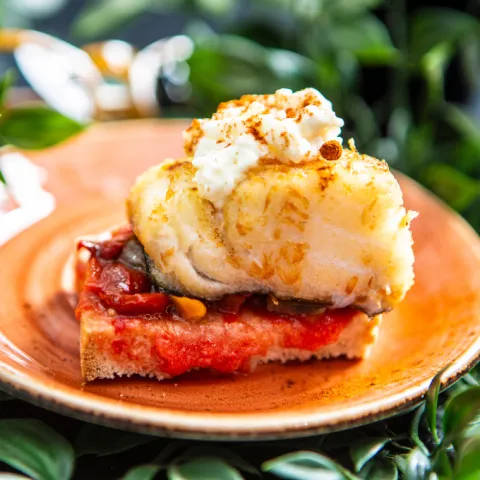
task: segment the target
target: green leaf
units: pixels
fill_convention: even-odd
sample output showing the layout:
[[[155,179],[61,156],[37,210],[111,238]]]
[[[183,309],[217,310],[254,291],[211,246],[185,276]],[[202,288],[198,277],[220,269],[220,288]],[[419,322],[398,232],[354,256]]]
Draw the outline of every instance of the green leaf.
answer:
[[[330,39],[336,49],[350,51],[357,57],[359,61],[365,64],[390,64],[399,59],[399,53],[392,43],[388,30],[383,22],[371,13],[354,20],[336,25]]]
[[[447,453],[444,449],[440,448],[436,453],[434,458],[433,465],[433,471],[441,478],[452,478],[452,466],[449,457]]]
[[[153,480],[156,475],[161,467],[157,465],[143,465],[132,468],[122,477],[122,480]]]
[[[158,438],[146,435],[120,431],[90,424],[84,424],[80,430],[75,441],[74,446],[77,457],[89,454],[94,454],[100,456],[105,456],[115,454],[126,451],[135,447],[158,440]]]
[[[428,187],[449,204],[453,208],[461,212],[472,204],[480,194],[480,183],[454,167],[447,164],[432,164],[425,170],[424,177],[424,181]]]
[[[76,18],[72,28],[72,34],[78,38],[85,39],[93,39],[108,34],[156,7],[172,8],[183,4],[183,0],[95,0],[89,2],[80,12]]]
[[[199,458],[180,464],[175,464],[169,467],[167,471],[168,480],[203,480],[207,479],[212,480],[242,480],[243,478],[237,470],[222,460],[214,457],[199,457]]]
[[[392,112],[389,119],[388,124],[388,135],[394,137],[397,143],[401,145],[405,142],[407,138],[408,132],[412,124],[411,113],[406,109],[401,107],[397,107]]]
[[[393,463],[394,463],[399,471],[404,475],[406,474],[408,466],[408,455],[406,454],[399,454],[401,455],[397,455],[392,458]]]
[[[236,0],[195,0],[195,5],[202,11],[206,14],[209,15],[221,17],[231,13],[234,9],[237,4]]]
[[[480,125],[477,119],[473,118],[469,113],[455,105],[447,103],[443,105],[442,112],[442,118],[448,123],[462,136],[474,141],[480,146],[480,137],[479,133]]]
[[[21,108],[8,110],[0,119],[0,137],[5,143],[13,145],[20,148],[29,149],[40,149],[52,146],[84,130],[85,126],[57,112],[46,107],[32,107],[30,108]]]
[[[312,74],[313,75],[315,71],[315,64],[310,59],[291,51],[279,49],[269,49],[266,53],[266,65],[277,75],[281,78],[293,78],[297,76]]]
[[[6,184],[6,180],[1,170],[0,171],[0,183]]]
[[[426,405],[425,412],[426,422],[429,429],[436,444],[438,445],[440,441],[437,430],[437,416],[438,398],[441,385],[442,376],[444,372],[443,368],[433,379],[427,392],[426,397]]]
[[[461,380],[462,380],[465,382],[470,386],[480,386],[480,383],[475,376],[471,373],[468,373],[464,375]]]
[[[22,472],[36,480],[68,480],[71,476],[74,464],[74,455],[72,447],[64,438],[42,422],[31,419],[25,420],[5,419],[0,421],[0,460],[13,468]]]
[[[480,477],[480,437],[476,437],[470,438],[463,442],[459,450],[455,471],[455,480],[478,480]]]
[[[433,48],[442,43],[455,44],[464,38],[470,33],[479,33],[479,23],[476,18],[457,9],[439,8],[429,8],[420,11],[414,15],[411,24],[410,50],[413,55],[413,59],[416,63]]]
[[[421,404],[416,410],[413,416],[410,428],[410,437],[412,441],[424,454],[428,454],[428,451],[424,443],[420,438],[419,433],[419,427],[425,411],[425,404]]]
[[[324,9],[323,0],[305,0],[293,2],[288,0],[281,2],[282,6],[286,11],[286,15],[293,17],[298,21],[303,23],[306,22],[311,23],[315,21],[322,13]]]
[[[362,469],[364,465],[379,453],[383,448],[391,439],[387,437],[373,437],[358,441],[352,444],[350,448],[350,455],[356,472],[358,472]]]
[[[0,480],[29,480],[29,477],[26,477],[22,475],[19,475],[11,473],[0,473]]]
[[[368,480],[398,480],[398,470],[396,465],[390,459],[375,459],[367,463],[363,468],[360,473],[361,477]]]
[[[285,479],[314,480],[318,479],[339,480],[355,480],[359,478],[329,458],[321,454],[307,451],[300,451],[281,456],[263,463],[262,470]]]
[[[418,176],[430,158],[432,148],[436,145],[437,140],[434,135],[434,125],[430,123],[425,123],[410,129],[409,129],[406,141],[404,157],[398,160],[403,161],[402,169],[411,175]]]
[[[476,420],[467,428],[462,436],[465,438],[480,437],[480,419]]]
[[[3,107],[7,98],[9,88],[14,84],[15,80],[15,75],[13,71],[14,70],[9,70],[5,73],[4,73],[0,79],[0,109]]]
[[[233,98],[237,98],[246,92],[257,93],[272,91],[278,88],[285,87],[296,89],[306,86],[304,76],[309,75],[313,78],[316,67],[312,62],[297,54],[281,50],[269,49],[247,39],[233,35],[209,35],[195,40],[196,46],[192,55],[188,61],[191,71],[190,80],[194,88],[192,99],[196,107],[209,114],[215,110],[218,103]]]
[[[480,43],[477,37],[471,34],[466,37],[460,44],[460,59],[463,78],[467,86],[468,91],[476,91],[479,85],[480,79]]]
[[[357,15],[366,11],[377,7],[382,4],[384,0],[334,0],[329,3],[329,13],[337,13],[343,16],[352,16]]]
[[[191,458],[206,457],[214,457],[223,460],[227,463],[245,472],[255,475],[259,475],[261,473],[254,467],[234,451],[230,449],[211,445],[201,445],[192,447],[186,450],[176,461],[182,463],[180,462],[186,461]]]
[[[423,479],[427,479],[427,474],[431,468],[431,464],[430,460],[422,451],[422,450],[417,447],[412,450],[412,451],[407,457],[407,462],[405,476],[405,480]]]
[[[454,51],[452,45],[447,42],[442,42],[430,49],[422,58],[420,63],[425,77],[427,81],[429,100],[430,104],[434,104],[443,100],[444,96],[444,83],[445,71],[452,58]]]
[[[472,387],[450,398],[445,407],[443,422],[445,441],[447,445],[455,441],[462,436],[467,427],[480,415],[480,387]]]

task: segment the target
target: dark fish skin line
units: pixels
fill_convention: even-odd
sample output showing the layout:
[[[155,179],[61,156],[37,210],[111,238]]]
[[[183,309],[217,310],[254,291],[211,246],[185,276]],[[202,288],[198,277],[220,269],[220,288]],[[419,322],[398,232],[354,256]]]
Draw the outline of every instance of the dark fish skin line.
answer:
[[[123,263],[132,268],[144,271],[150,278],[155,286],[155,291],[159,292],[163,292],[174,295],[185,296],[183,292],[174,289],[168,288],[158,282],[155,272],[158,269],[153,261],[148,255],[139,241],[135,238],[130,240],[127,244],[135,244],[136,254],[140,253],[140,248],[144,259],[141,269],[133,263],[128,261],[128,259],[122,259],[123,252],[119,259]],[[327,301],[325,302],[304,302],[293,299],[276,299],[282,302],[288,303],[283,311],[286,313],[291,313],[291,306],[295,311],[295,307],[292,303],[298,304],[298,309],[302,310],[304,314],[312,313],[308,311],[318,310],[320,308],[327,308],[332,304]],[[353,304],[348,306],[350,306],[359,310],[371,317],[372,317],[391,310],[391,308],[385,308],[370,312],[359,306]],[[250,292],[241,292],[245,294]],[[206,299],[209,300],[217,300],[215,299]],[[298,311],[293,312],[298,314]]]

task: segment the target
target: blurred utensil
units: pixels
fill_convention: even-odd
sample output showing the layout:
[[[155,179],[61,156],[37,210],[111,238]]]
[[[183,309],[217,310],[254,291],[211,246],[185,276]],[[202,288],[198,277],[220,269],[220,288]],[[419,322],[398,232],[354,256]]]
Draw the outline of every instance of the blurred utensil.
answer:
[[[95,93],[103,81],[101,73],[90,58],[87,53],[63,41],[41,32],[26,30],[5,29],[0,31],[0,51],[13,51],[16,62],[20,71],[35,92],[47,103],[56,110],[67,116],[83,122],[93,119],[97,113],[97,103],[95,99]]]
[[[0,51],[13,53],[16,62],[20,71],[35,92],[50,106],[65,115],[83,122],[94,120],[158,116],[160,112],[158,89],[159,79],[162,86],[162,95],[174,103],[186,101],[190,94],[188,58],[192,55],[194,47],[193,41],[183,34],[159,40],[138,51],[131,45],[121,40],[111,40],[89,44],[79,48],[50,35],[31,30],[3,29],[0,33]]]
[[[191,88],[188,80],[189,68],[186,62],[193,52],[194,48],[193,40],[184,35],[179,35],[157,41],[147,46],[136,55],[129,71],[129,82],[133,101],[138,111],[141,116],[154,116],[159,114],[159,103],[157,93],[157,87],[159,78],[163,83],[165,92],[173,101],[184,101],[189,96]]]

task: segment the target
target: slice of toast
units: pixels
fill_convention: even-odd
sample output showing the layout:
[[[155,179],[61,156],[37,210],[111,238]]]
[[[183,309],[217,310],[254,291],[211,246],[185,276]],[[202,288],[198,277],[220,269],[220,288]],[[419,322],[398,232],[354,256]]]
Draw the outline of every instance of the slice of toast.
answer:
[[[81,359],[83,378],[88,381],[98,378],[113,378],[117,376],[130,376],[136,374],[160,379],[170,378],[192,369],[207,368],[222,372],[251,371],[259,364],[274,361],[286,362],[292,360],[304,361],[314,357],[318,359],[342,356],[349,358],[365,358],[369,353],[376,339],[381,316],[370,319],[363,313],[356,313],[334,342],[323,346],[314,351],[291,346],[291,324],[275,323],[252,314],[242,316],[241,320],[230,322],[217,318],[196,323],[183,322],[176,320],[159,320],[117,318],[104,316],[91,312],[84,312],[81,316]],[[290,339],[286,346],[285,338]]]
[[[175,311],[175,306],[171,304],[161,312],[156,311],[146,314],[122,314],[105,304],[92,287],[99,278],[99,269],[120,261],[111,256],[112,246],[122,251],[122,244],[134,235],[128,226],[121,226],[110,234],[88,239],[90,254],[86,248],[78,248],[76,256],[76,288],[80,295],[76,313],[81,325],[81,362],[83,378],[87,381],[102,378],[137,375],[154,377],[160,380],[173,377],[195,369],[208,369],[223,373],[250,372],[259,364],[274,361],[307,360],[343,356],[350,358],[365,358],[369,353],[377,336],[381,315],[370,318],[364,313],[350,308],[329,310],[313,315],[287,315],[270,312],[253,301],[246,303],[234,313],[224,311],[215,304],[208,304],[206,315],[197,321],[187,320]],[[96,258],[101,250],[110,252],[102,267]],[[147,290],[139,296],[153,295]]]

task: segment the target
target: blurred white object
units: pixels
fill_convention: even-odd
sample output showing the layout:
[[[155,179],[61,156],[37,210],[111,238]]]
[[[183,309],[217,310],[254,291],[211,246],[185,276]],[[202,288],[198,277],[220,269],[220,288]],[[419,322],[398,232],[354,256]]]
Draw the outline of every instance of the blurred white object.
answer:
[[[102,76],[97,68],[86,52],[63,41],[38,32],[30,32],[31,38],[27,37],[16,49],[14,53],[15,59],[20,70],[25,78],[36,92],[51,106],[58,111],[78,121],[83,122],[91,120],[95,115],[96,106],[95,95],[96,90],[103,82]]]
[[[0,245],[31,225],[50,214],[55,209],[55,199],[52,194],[44,190],[42,186],[46,179],[45,171],[34,164],[24,156],[15,152],[8,152],[0,155],[0,168],[8,185],[0,184]]]
[[[47,17],[54,13],[67,4],[67,0],[7,0],[8,7],[29,17],[42,18]]]
[[[175,100],[184,100],[190,93],[188,80],[189,74],[189,67],[186,61],[192,55],[194,48],[193,40],[184,35],[178,35],[156,41],[137,53],[132,62],[129,72],[130,89],[134,105],[140,114],[145,117],[158,115],[159,109],[156,94],[156,87],[159,76],[166,75],[172,85],[169,94],[173,94]]]
[[[53,36],[33,30],[6,28],[0,30],[0,52],[12,52],[21,73],[36,94],[54,109],[67,116],[80,122],[101,121],[114,119],[158,116],[161,110],[157,96],[159,90],[167,104],[185,103],[191,95],[190,68],[187,62],[195,48],[192,39],[185,35],[172,36],[154,42],[138,52],[132,45],[120,40],[110,40],[92,43],[79,48]],[[21,0],[34,3],[39,0]]]

